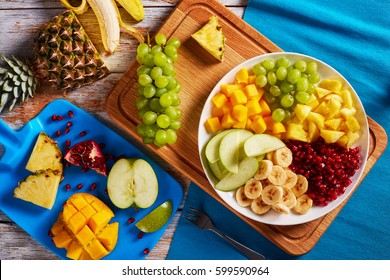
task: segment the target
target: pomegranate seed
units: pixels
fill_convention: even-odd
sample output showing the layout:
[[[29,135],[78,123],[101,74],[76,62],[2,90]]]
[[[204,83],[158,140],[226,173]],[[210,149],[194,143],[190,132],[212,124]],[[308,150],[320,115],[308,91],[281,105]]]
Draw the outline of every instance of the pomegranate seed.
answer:
[[[137,237],[139,238],[137,239],[141,239],[142,238],[144,233],[143,232],[139,232]]]
[[[136,220],[132,217],[130,217],[127,222],[130,224],[134,222]]]
[[[69,127],[73,125],[74,124],[70,121],[67,122],[67,127]]]
[[[83,131],[78,134],[82,137],[86,135],[88,133],[85,131]]]
[[[76,186],[77,188],[78,189],[80,190],[83,186],[83,185],[84,184],[80,183]]]
[[[71,119],[72,117],[73,119],[74,115],[73,111],[68,111],[68,115]]]
[[[65,142],[66,147],[70,147],[71,143],[71,142],[68,138]]]
[[[54,237],[54,235],[51,230],[49,230],[48,235],[50,237]]]
[[[91,189],[92,191],[96,189],[96,183],[92,183],[90,187],[90,191]]]
[[[61,131],[59,130],[57,130],[55,134],[57,137],[61,135]]]
[[[54,121],[55,121],[57,117],[56,114],[54,114],[51,116],[51,120]]]
[[[106,188],[104,192],[106,194],[108,194],[108,189]]]
[[[68,127],[66,127],[64,131],[65,135],[66,134],[70,132],[70,128]]]
[[[56,120],[60,121],[64,119],[63,118],[61,115],[58,115],[56,118]]]
[[[90,169],[88,167],[84,166],[82,168],[82,172],[86,172]]]
[[[146,255],[150,253],[148,252],[150,252],[148,248],[145,248],[143,251],[143,253]]]
[[[70,184],[66,184],[65,187],[66,191],[69,191],[71,188]]]
[[[99,146],[101,149],[105,148],[106,144],[104,143],[100,143]]]

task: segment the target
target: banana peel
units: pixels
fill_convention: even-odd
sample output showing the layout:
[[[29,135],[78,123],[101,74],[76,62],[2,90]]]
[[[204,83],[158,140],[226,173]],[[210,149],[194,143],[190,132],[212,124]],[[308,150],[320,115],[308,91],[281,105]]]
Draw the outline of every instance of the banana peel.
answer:
[[[120,38],[120,27],[126,32],[135,37],[140,43],[144,42],[144,37],[140,31],[133,27],[123,22],[117,6],[114,0],[81,0],[80,6],[72,6],[68,0],[60,0],[61,4],[67,8],[72,10],[77,14],[83,14],[91,7],[98,21],[102,40],[105,51],[111,54],[115,53],[119,44]],[[132,14],[131,14],[137,21],[137,18],[141,20],[144,16],[143,6],[141,0],[117,0],[123,7],[127,11],[131,10]],[[139,8],[141,4],[142,8]]]

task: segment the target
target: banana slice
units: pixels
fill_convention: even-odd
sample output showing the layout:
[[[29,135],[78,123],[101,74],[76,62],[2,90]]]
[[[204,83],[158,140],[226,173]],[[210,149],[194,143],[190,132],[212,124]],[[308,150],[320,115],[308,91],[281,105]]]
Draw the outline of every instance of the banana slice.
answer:
[[[273,164],[271,160],[260,160],[259,163],[259,167],[258,171],[255,175],[254,178],[257,180],[263,180],[268,178],[268,177],[271,173]]]
[[[270,160],[272,161],[273,159],[274,151],[273,151],[266,153],[265,158],[265,159]]]
[[[293,209],[296,213],[300,214],[304,214],[308,212],[312,207],[313,203],[313,200],[306,194],[304,194],[298,198],[297,199],[297,203],[295,207]]]
[[[297,181],[297,176],[293,171],[289,170],[285,170],[286,175],[286,179],[283,185],[283,187],[290,188],[294,187],[296,185]]]
[[[261,195],[262,199],[265,203],[269,205],[273,205],[279,202],[283,196],[283,191],[282,187],[270,184],[271,185],[267,185],[263,190]]]
[[[291,189],[283,187],[283,195],[280,201],[278,202],[286,206],[290,209],[294,208],[297,202],[296,196],[295,195],[292,191]]]
[[[271,208],[271,206],[267,204],[263,201],[262,197],[261,196],[253,200],[250,206],[252,211],[256,214],[262,215],[263,214],[267,213]]]
[[[281,166],[277,165],[273,165],[272,168],[270,175],[268,177],[269,182],[272,184],[276,185],[281,186],[285,183],[286,179],[286,173],[284,169]]]
[[[292,191],[295,195],[298,198],[303,195],[307,191],[308,187],[308,182],[306,177],[302,175],[298,174],[297,177],[297,182],[294,187],[291,188]]]
[[[252,199],[249,199],[245,194],[244,187],[241,187],[237,189],[235,196],[236,200],[239,205],[243,207],[247,207],[247,206],[251,205],[252,201]]]
[[[250,178],[246,183],[244,187],[244,193],[246,197],[250,199],[254,199],[258,198],[261,194],[262,190],[262,186],[261,182],[253,178]]]
[[[289,214],[290,212],[290,208],[285,205],[281,203],[277,203],[274,205],[272,205],[272,209],[278,212],[278,213],[285,214]]]
[[[273,157],[273,159],[274,163],[282,167],[287,167],[292,164],[293,156],[291,151],[288,147],[285,147],[278,149],[274,152]]]

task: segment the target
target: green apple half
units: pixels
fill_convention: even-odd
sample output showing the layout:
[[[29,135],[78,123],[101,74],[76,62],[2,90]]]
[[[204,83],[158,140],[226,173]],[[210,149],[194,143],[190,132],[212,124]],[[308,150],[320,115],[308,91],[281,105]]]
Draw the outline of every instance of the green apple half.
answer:
[[[108,194],[113,204],[119,208],[125,209],[129,207],[133,204],[140,208],[148,208],[154,203],[157,198],[158,192],[158,183],[156,175],[153,169],[149,163],[142,159],[119,159],[113,166],[108,176],[107,185]]]

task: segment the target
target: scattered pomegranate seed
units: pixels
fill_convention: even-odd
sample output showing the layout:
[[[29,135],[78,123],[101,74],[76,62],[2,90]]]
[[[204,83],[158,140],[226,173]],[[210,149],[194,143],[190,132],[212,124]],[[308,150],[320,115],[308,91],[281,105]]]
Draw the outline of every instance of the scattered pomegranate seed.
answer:
[[[81,184],[80,182],[76,187],[78,188],[76,189],[81,189],[83,186],[82,182]]]
[[[139,232],[137,237],[139,238],[137,239],[141,239],[143,237],[144,233],[143,232]]]
[[[307,193],[312,200],[314,205],[326,206],[330,202],[334,200],[345,192],[347,188],[352,182],[350,178],[356,173],[360,166],[361,159],[359,147],[346,149],[336,144],[326,144],[322,138],[313,143],[305,143],[297,141],[290,141],[286,144],[291,150],[293,154],[293,161],[289,168],[297,174],[303,175],[308,179],[309,185]]]
[[[65,187],[66,191],[69,191],[71,188],[70,184],[66,184]]]
[[[57,117],[56,113],[55,115],[54,113],[51,117],[52,120],[55,121]]]
[[[73,111],[68,111],[68,115],[71,119],[72,117],[73,119],[74,115]]]
[[[85,131],[80,132],[79,134],[81,137],[86,135],[88,133]]]
[[[55,134],[57,137],[61,135],[61,131],[59,130],[57,130]]]
[[[86,172],[90,169],[86,166],[83,166],[82,168],[82,172]]]
[[[150,250],[147,248],[146,247],[143,251],[143,252],[145,255],[149,254]]]
[[[68,138],[65,142],[66,147],[70,147],[71,143],[71,142]]]
[[[71,165],[68,161],[64,161],[65,167],[70,167]],[[67,152],[69,149],[70,148],[65,148],[65,152]]]
[[[99,146],[102,150],[106,145],[105,143],[100,143]]]
[[[97,185],[95,184],[97,183],[92,183],[90,187],[90,190],[93,190],[91,191],[95,190]]]
[[[126,221],[130,224],[132,223],[136,220],[132,217],[131,217]]]
[[[49,230],[48,235],[50,237],[54,237],[54,236],[51,230]]]
[[[70,121],[67,122],[67,127],[69,127],[73,125],[74,124]]]
[[[106,188],[104,192],[106,194],[108,194],[108,189]]]
[[[66,127],[64,131],[65,135],[66,134],[70,132],[70,128],[68,127]]]
[[[56,118],[56,120],[60,121],[64,119],[63,118],[61,115],[58,115]]]

